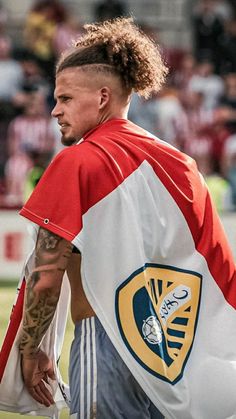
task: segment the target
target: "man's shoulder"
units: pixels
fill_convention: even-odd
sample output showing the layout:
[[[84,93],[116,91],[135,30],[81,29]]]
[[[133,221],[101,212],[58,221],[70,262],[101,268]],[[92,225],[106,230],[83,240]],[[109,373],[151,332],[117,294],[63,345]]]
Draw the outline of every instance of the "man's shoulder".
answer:
[[[68,160],[79,161],[77,162],[83,161],[85,154],[90,152],[90,147],[82,141],[81,142],[64,148],[57,153],[54,158],[54,160]]]
[[[52,160],[51,164],[55,165],[59,165],[73,169],[79,170],[83,167],[83,171],[89,172],[93,168],[98,165],[100,160],[99,153],[96,152],[96,148],[93,144],[83,141],[79,143],[65,148],[58,153]]]

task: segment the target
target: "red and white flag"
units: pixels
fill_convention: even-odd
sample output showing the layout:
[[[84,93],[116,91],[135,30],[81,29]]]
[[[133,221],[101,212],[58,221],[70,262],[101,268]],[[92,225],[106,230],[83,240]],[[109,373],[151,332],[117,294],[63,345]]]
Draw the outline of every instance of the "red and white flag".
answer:
[[[69,147],[57,155],[46,171],[21,213],[30,220],[72,242],[82,253],[81,273],[84,288],[89,301],[121,356],[150,399],[168,419],[227,419],[236,417],[236,277],[234,260],[219,219],[214,208],[206,186],[192,159],[126,120],[111,120],[89,132],[79,144]]]

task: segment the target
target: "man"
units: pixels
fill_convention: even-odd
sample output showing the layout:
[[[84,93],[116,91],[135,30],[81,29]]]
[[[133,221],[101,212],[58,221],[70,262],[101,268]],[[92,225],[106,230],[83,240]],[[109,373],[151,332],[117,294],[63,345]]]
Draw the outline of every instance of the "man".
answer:
[[[57,155],[46,171],[21,213],[39,226],[35,255],[34,267],[28,277],[22,331],[19,347],[22,358],[22,372],[25,384],[33,398],[48,407],[54,402],[47,383],[54,375],[51,360],[40,348],[41,342],[54,316],[65,270],[70,278],[72,319],[75,323],[75,338],[72,345],[70,363],[71,413],[80,418],[160,418],[164,416],[172,418],[223,418],[222,414],[233,415],[236,402],[228,398],[236,381],[233,373],[225,389],[215,384],[214,393],[209,390],[215,382],[213,378],[216,367],[219,378],[224,373],[229,377],[227,357],[235,361],[235,336],[229,341],[220,337],[223,325],[230,328],[235,324],[235,265],[226,239],[202,178],[190,158],[128,121],[127,116],[131,93],[135,91],[147,98],[152,91],[159,91],[165,77],[166,68],[154,43],[142,34],[130,19],[123,18],[97,25],[88,25],[84,36],[60,60],[57,66],[55,95],[56,105],[52,112],[61,127],[63,144],[70,146]],[[221,396],[222,406],[216,405]]]

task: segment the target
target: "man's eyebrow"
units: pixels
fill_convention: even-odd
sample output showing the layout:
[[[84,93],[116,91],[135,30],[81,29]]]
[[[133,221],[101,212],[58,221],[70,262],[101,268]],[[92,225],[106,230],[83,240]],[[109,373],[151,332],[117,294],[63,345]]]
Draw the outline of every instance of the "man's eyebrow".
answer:
[[[67,97],[70,97],[70,95],[65,93],[66,94],[62,94],[58,95],[54,94],[54,98],[55,100],[60,99]]]

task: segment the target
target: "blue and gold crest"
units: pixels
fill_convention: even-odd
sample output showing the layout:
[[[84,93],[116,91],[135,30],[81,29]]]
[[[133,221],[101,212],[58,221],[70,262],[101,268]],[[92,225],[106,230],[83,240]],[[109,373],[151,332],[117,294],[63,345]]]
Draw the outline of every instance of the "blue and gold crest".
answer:
[[[147,370],[154,375],[172,384],[178,382],[181,378],[192,347],[197,324],[200,301],[202,276],[198,273],[180,269],[174,267],[155,264],[146,264],[136,271],[116,290],[116,314],[119,327],[122,337],[129,350],[138,362]]]

